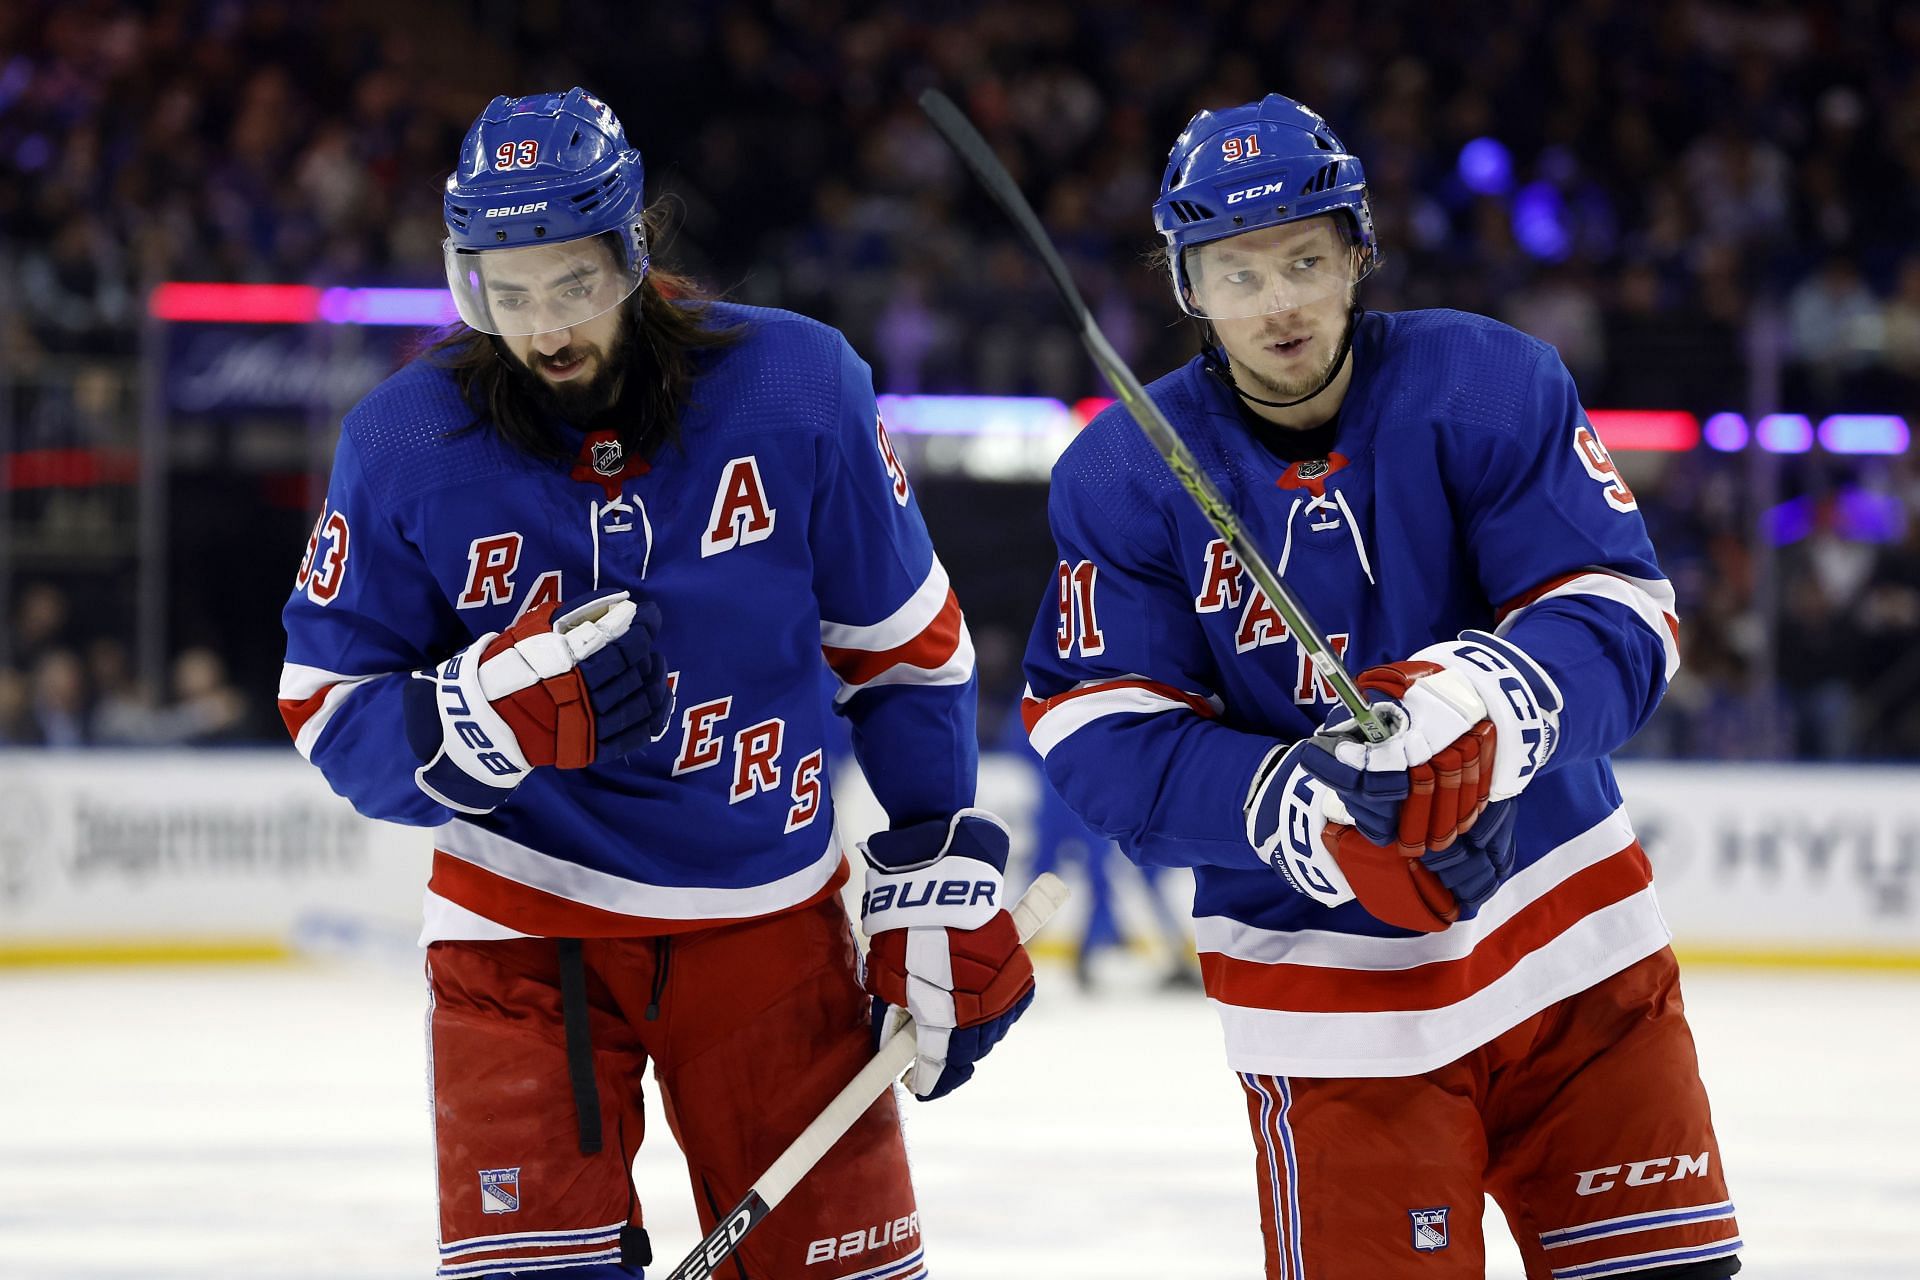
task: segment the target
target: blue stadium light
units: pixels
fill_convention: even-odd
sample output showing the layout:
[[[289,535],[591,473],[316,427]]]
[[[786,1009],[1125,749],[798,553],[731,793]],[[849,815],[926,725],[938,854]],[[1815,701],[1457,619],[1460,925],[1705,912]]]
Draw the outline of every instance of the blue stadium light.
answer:
[[[45,134],[36,132],[29,135],[18,144],[13,157],[15,167],[22,173],[34,173],[46,167],[54,157],[54,146]]]
[[[1076,425],[1066,404],[1057,398],[954,395],[879,395],[878,413],[890,432],[939,435],[1046,435],[1058,432],[1070,434]]]
[[[1904,534],[1906,517],[1899,499],[1893,495],[1849,487],[1838,496],[1839,530],[1842,536],[1855,541],[1875,543],[1891,543],[1899,541]]]
[[[1809,497],[1803,496],[1780,503],[1764,512],[1763,521],[1771,542],[1777,546],[1792,545],[1809,535],[1813,525],[1813,500]]]
[[[1571,237],[1566,222],[1562,197],[1558,189],[1549,183],[1536,181],[1522,188],[1515,197],[1512,208],[1512,223],[1515,240],[1529,256],[1548,261],[1561,261],[1571,249]]]
[[[1840,454],[1902,454],[1909,447],[1909,430],[1904,418],[1891,415],[1840,414],[1825,418],[1818,426],[1818,439],[1827,451]]]
[[[1832,532],[1846,541],[1882,544],[1900,541],[1905,529],[1905,514],[1899,499],[1891,495],[1849,486],[1838,491],[1832,498]],[[1770,540],[1777,546],[1790,545],[1812,535],[1821,502],[1809,494],[1782,502],[1766,511],[1763,518]]]
[[[1703,425],[1703,435],[1709,447],[1720,452],[1737,452],[1747,447],[1751,435],[1745,416],[1732,412],[1722,412],[1710,416]]]
[[[458,318],[450,293],[444,288],[338,288],[324,289],[319,298],[318,318],[328,323],[385,326],[439,327]]]
[[[260,324],[327,324],[432,328],[454,322],[457,313],[445,288],[316,287],[307,285],[167,281],[149,292],[146,311],[152,319],[173,323]],[[1591,410],[1588,415],[1610,446],[1624,452],[1689,452],[1702,440],[1715,452],[1736,453],[1754,445],[1773,453],[1807,453],[1817,440],[1826,452],[1847,455],[1900,455],[1912,447],[1908,419],[1892,414],[1849,413],[1827,416],[1816,429],[1807,415],[1769,414],[1751,427],[1742,413],[1716,412],[1700,422],[1683,410]],[[880,395],[880,413],[891,431],[922,435],[1068,438],[1114,401],[1094,396],[1070,404],[1051,397],[948,395]],[[1516,238],[1535,256],[1564,256],[1570,245],[1560,193],[1550,183],[1535,182],[1516,196],[1513,212]]]
[[[1467,142],[1461,149],[1457,163],[1457,174],[1464,187],[1479,195],[1502,196],[1511,190],[1513,174],[1511,153],[1504,144],[1490,137],[1480,137]]]
[[[1774,453],[1806,453],[1812,448],[1814,431],[1808,416],[1796,414],[1776,413],[1761,418],[1755,429],[1755,437],[1761,448]]]

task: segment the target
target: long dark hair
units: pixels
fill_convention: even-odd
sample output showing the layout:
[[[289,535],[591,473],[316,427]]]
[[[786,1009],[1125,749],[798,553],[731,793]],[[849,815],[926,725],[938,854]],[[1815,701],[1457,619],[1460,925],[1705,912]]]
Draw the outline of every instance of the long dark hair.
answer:
[[[624,304],[627,369],[613,421],[630,456],[651,457],[662,443],[679,444],[681,412],[686,408],[700,353],[730,346],[743,334],[743,326],[715,324],[708,304],[714,299],[691,279],[653,266]],[[576,453],[552,427],[558,410],[544,399],[531,375],[518,368],[498,338],[457,322],[426,345],[419,357],[450,371],[477,419],[469,429],[491,425],[505,441],[532,457],[570,462]],[[659,229],[659,220],[651,208],[645,216],[650,240]]]

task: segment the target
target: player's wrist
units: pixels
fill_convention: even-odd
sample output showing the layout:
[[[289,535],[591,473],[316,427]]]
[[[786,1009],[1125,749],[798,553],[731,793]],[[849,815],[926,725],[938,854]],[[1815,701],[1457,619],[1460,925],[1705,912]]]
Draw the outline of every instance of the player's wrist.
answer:
[[[1258,765],[1243,807],[1247,842],[1259,856],[1298,893],[1324,906],[1333,907],[1355,899],[1354,891],[1322,838],[1334,810],[1346,817],[1335,792],[1301,764],[1305,743],[1277,744]]]
[[[967,808],[950,816],[877,833],[859,845],[868,869],[862,903],[862,925],[871,941],[864,981],[874,1000],[874,1027],[879,1036],[902,1009],[914,1019],[917,1059],[911,1078],[911,1090],[921,1098],[939,1097],[970,1078],[975,1064],[1031,1003],[1033,969],[1006,907],[1003,878],[1010,845],[1009,831],[1001,820],[984,810]]]
[[[417,787],[437,803],[460,812],[478,814],[493,811],[524,780],[531,767],[506,720],[493,707],[481,687],[481,656],[498,633],[487,633],[452,658],[412,673],[402,697],[407,741],[420,763],[413,773]]]
[[[984,810],[967,808],[951,816],[876,833],[858,846],[867,867],[866,888],[862,898],[862,924],[868,935],[906,927],[980,928],[1005,906],[1004,872],[1010,846],[1009,830],[998,817]]]

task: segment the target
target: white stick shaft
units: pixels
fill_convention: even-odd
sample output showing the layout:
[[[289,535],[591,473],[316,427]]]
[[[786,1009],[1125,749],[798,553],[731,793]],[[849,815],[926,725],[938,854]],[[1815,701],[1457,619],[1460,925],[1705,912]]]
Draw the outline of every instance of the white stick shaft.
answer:
[[[915,1028],[909,1019],[889,1036],[876,1054],[774,1162],[752,1188],[771,1207],[778,1204],[916,1057]],[[1069,894],[1066,885],[1055,874],[1045,873],[1032,884],[1011,913],[1021,939],[1024,943],[1053,915]]]

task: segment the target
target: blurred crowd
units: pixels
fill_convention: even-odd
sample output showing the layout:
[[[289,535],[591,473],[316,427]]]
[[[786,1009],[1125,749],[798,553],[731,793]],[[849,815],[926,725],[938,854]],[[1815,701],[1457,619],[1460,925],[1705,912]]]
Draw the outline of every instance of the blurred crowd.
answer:
[[[428,0],[407,7],[292,0],[17,0],[0,8],[0,354],[13,366],[133,355],[144,289],[160,279],[432,284],[439,279],[439,193],[465,125],[491,95],[587,84],[617,108],[647,160],[650,190],[675,211],[661,256],[743,301],[789,306],[839,325],[873,364],[882,390],[1088,395],[1101,391],[1041,272],[923,121],[913,101],[922,87],[942,86],[980,123],[1042,214],[1115,346],[1149,377],[1192,354],[1196,337],[1144,260],[1165,151],[1191,112],[1283,91],[1318,108],[1365,163],[1386,259],[1364,294],[1374,308],[1447,305],[1493,314],[1556,344],[1593,406],[1920,414],[1920,8],[1864,1],[1740,3],[1518,0],[1353,6],[1208,0],[1175,5],[996,0],[966,6],[814,0],[647,6]],[[1920,488],[1910,462],[1808,456],[1768,466],[1705,453],[1666,460],[1636,484],[1679,596],[1689,667],[1644,748],[1693,755],[1919,756]],[[17,643],[0,710],[30,670]],[[107,676],[91,675],[93,703],[108,703]]]
[[[76,620],[68,593],[43,581],[28,588],[17,604],[10,638],[14,664],[0,667],[0,745],[64,748],[87,746],[150,747],[242,742],[259,738],[272,727],[258,719],[260,701],[246,697],[228,681],[225,659],[211,647],[185,647],[172,658],[167,689],[153,689],[136,675],[127,642],[110,632],[90,631],[84,620]],[[94,620],[96,624],[120,621],[109,616]]]

